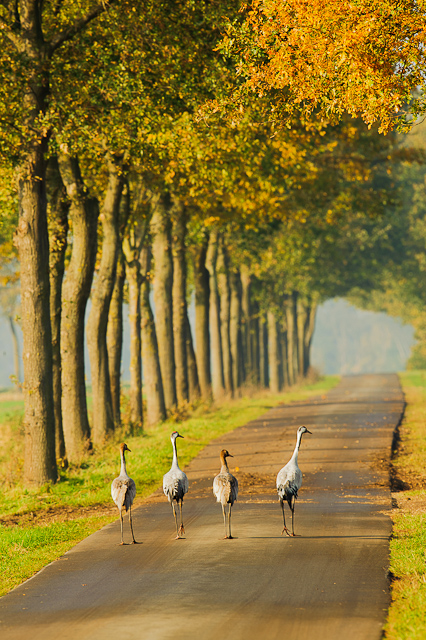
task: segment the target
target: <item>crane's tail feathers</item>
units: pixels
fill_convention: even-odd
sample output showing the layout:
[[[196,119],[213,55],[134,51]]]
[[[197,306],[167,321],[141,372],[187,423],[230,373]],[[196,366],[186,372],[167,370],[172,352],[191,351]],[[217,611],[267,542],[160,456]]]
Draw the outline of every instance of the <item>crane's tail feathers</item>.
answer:
[[[288,480],[283,484],[279,485],[277,488],[279,499],[283,501],[286,500],[292,510],[294,507],[295,500],[298,496],[298,491],[297,486]]]

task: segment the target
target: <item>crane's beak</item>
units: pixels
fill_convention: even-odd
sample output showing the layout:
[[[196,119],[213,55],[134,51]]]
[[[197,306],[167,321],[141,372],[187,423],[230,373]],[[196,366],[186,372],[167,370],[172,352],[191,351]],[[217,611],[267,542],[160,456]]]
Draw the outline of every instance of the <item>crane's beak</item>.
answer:
[[[228,453],[228,456],[226,457],[235,457],[233,455]]]
[[[130,452],[132,451],[126,446],[126,450]]]
[[[177,437],[184,438],[184,436],[183,436],[179,434],[178,433]]]
[[[306,428],[306,432],[312,435],[312,432],[311,432],[307,429]]]

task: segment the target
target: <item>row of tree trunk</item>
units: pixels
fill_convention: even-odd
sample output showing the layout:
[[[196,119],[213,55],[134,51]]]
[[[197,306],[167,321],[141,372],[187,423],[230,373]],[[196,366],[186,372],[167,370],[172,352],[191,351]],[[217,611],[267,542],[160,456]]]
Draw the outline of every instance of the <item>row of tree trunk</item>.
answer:
[[[164,420],[166,416],[199,399],[209,400],[239,394],[244,386],[269,387],[274,393],[296,382],[307,373],[316,306],[294,292],[283,298],[278,312],[264,311],[257,284],[247,267],[231,264],[226,233],[214,229],[189,245],[187,237],[188,214],[182,203],[169,192],[153,192],[134,179],[130,185],[123,157],[111,155],[107,158],[108,182],[101,206],[84,183],[77,158],[62,154],[49,161],[48,171],[50,300],[50,317],[53,369],[53,392],[54,440],[57,459],[78,463],[87,448],[100,446],[122,422],[120,405],[124,291],[127,283],[130,330],[130,363],[129,426],[138,428]],[[85,377],[84,344],[86,334],[92,381],[93,412],[89,423]],[[190,263],[193,276],[191,283],[195,308],[195,346],[188,314],[188,291],[187,272]],[[92,298],[90,312],[86,321],[88,297]]]

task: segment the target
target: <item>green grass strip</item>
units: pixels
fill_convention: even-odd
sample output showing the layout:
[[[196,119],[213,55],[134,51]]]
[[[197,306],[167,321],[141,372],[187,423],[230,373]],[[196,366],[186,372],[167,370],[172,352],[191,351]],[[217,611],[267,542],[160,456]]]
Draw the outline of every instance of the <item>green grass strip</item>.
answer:
[[[403,422],[400,428],[401,442],[398,453],[393,462],[398,477],[414,488],[392,494],[398,505],[393,511],[393,533],[390,545],[390,567],[392,578],[392,600],[385,629],[385,639],[390,640],[424,640],[426,636],[426,401],[426,371],[408,371],[399,375],[407,403],[407,406]]]

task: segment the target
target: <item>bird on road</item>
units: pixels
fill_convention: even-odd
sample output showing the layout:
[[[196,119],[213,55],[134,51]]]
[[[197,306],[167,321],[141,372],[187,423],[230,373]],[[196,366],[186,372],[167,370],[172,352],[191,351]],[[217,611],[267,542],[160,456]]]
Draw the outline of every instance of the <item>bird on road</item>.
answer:
[[[122,443],[120,446],[121,468],[120,475],[113,480],[111,487],[111,493],[113,500],[117,506],[120,514],[121,528],[121,545],[125,544],[123,540],[123,508],[125,512],[129,511],[129,521],[133,540],[133,544],[137,544],[133,531],[131,509],[136,493],[136,488],[135,483],[128,475],[126,470],[125,451],[130,451],[126,444]]]
[[[312,433],[304,426],[300,426],[297,431],[297,439],[295,448],[292,456],[290,460],[278,473],[276,483],[278,495],[282,510],[284,526],[281,536],[284,532],[288,535],[295,536],[294,529],[294,513],[295,501],[298,496],[298,491],[302,484],[302,473],[298,465],[298,453],[302,437],[304,433]],[[292,533],[290,534],[285,522],[284,501],[287,501],[292,514]]]
[[[179,539],[185,532],[183,522],[182,509],[184,496],[188,491],[189,486],[186,474],[179,468],[176,444],[176,438],[184,438],[175,430],[171,435],[171,441],[173,449],[173,461],[170,471],[163,476],[163,490],[169,501],[171,503],[176,524],[176,539]],[[175,507],[176,502],[176,506],[180,505],[180,526],[178,527],[177,515]]]
[[[225,529],[225,539],[232,539],[231,530],[231,509],[238,496],[238,480],[230,473],[226,459],[228,457],[233,457],[225,448],[220,452],[221,468],[219,474],[214,478],[213,485],[213,492],[217,500],[222,505],[222,509]],[[228,513],[228,527],[227,529],[226,516],[226,504],[229,504]]]

